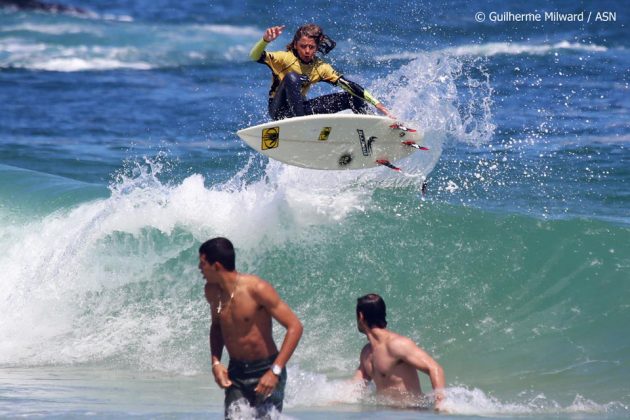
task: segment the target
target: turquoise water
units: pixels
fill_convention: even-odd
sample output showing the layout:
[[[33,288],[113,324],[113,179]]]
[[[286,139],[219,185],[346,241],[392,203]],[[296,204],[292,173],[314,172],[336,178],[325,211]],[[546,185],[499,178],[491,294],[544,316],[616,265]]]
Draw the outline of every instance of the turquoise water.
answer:
[[[264,121],[268,70],[247,61],[246,53],[268,23],[285,22],[291,28],[302,22],[304,4],[227,4],[81,1],[89,16],[0,10],[0,416],[188,418],[221,418],[223,396],[210,375],[208,341],[209,313],[197,264],[197,247],[211,236],[226,235],[237,245],[237,266],[269,280],[304,322],[305,334],[290,364],[284,418],[430,418],[444,414],[379,406],[370,389],[363,393],[348,385],[365,339],[355,328],[355,298],[371,291],[385,296],[390,328],[414,339],[443,364],[447,378],[447,407],[453,417],[626,418],[630,404],[630,286],[629,103],[628,7],[612,2],[579,4],[586,10],[617,10],[617,22],[515,25],[474,22],[475,11],[528,10],[514,2],[442,2],[438,12],[433,4],[386,3],[396,14],[338,4],[314,15],[339,43],[332,62],[387,103],[396,115],[425,131],[430,148],[400,163],[404,176],[384,168],[366,171],[322,172],[289,167],[266,159],[249,149],[234,134],[237,129]],[[547,3],[532,2],[532,9],[549,10]],[[419,190],[425,177],[429,187],[425,197]],[[276,326],[276,341],[283,339],[283,329]]]

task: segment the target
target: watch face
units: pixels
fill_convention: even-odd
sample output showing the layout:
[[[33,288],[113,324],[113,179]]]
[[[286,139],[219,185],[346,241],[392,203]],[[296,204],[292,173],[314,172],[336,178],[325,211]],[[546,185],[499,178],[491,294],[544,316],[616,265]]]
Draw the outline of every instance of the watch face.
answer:
[[[272,365],[272,369],[271,369],[273,374],[277,376],[280,376],[282,372],[282,370],[280,366],[276,365]]]

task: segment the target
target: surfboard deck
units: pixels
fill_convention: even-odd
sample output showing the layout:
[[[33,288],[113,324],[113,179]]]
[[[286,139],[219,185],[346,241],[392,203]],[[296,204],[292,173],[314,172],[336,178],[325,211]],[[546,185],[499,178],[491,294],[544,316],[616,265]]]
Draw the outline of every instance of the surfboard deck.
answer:
[[[390,118],[381,116],[346,114],[325,114],[304,116],[269,122],[239,130],[237,135],[256,151],[276,160],[299,167],[324,170],[337,170],[364,169],[389,164],[408,156],[421,148],[422,136],[420,131],[410,129]]]

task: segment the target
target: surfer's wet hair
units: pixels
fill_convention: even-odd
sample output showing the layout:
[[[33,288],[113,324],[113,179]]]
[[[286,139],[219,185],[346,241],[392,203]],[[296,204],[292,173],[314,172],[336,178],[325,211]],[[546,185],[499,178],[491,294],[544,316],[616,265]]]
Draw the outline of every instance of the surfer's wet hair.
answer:
[[[325,35],[322,29],[318,24],[310,23],[299,27],[296,32],[291,43],[287,44],[286,49],[287,51],[291,51],[295,50],[295,46],[302,37],[312,38],[316,44],[319,52],[325,55],[335,48],[336,44],[332,39]]]
[[[386,328],[387,324],[386,317],[386,306],[384,301],[378,294],[367,294],[367,295],[357,298],[356,314],[362,313],[365,321],[368,327]]]
[[[199,254],[204,256],[209,265],[218,261],[227,271],[235,271],[235,251],[231,241],[223,237],[217,237],[204,242],[199,249]]]

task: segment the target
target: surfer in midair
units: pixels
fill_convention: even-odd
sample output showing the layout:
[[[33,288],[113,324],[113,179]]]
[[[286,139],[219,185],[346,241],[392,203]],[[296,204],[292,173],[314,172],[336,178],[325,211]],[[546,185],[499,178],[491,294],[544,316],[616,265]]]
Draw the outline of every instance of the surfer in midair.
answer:
[[[253,60],[266,65],[271,69],[273,77],[272,85],[270,90],[268,107],[271,118],[275,120],[313,114],[329,114],[349,109],[355,113],[366,114],[370,103],[383,115],[395,118],[383,104],[360,85],[349,80],[315,54],[327,55],[337,44],[325,34],[320,26],[310,23],[298,28],[292,40],[286,47],[286,51],[266,52],[265,47],[281,35],[286,26],[274,26],[267,29],[262,37],[251,50],[250,56]],[[340,87],[345,91],[321,96],[310,100],[305,99],[310,86],[321,81]]]

